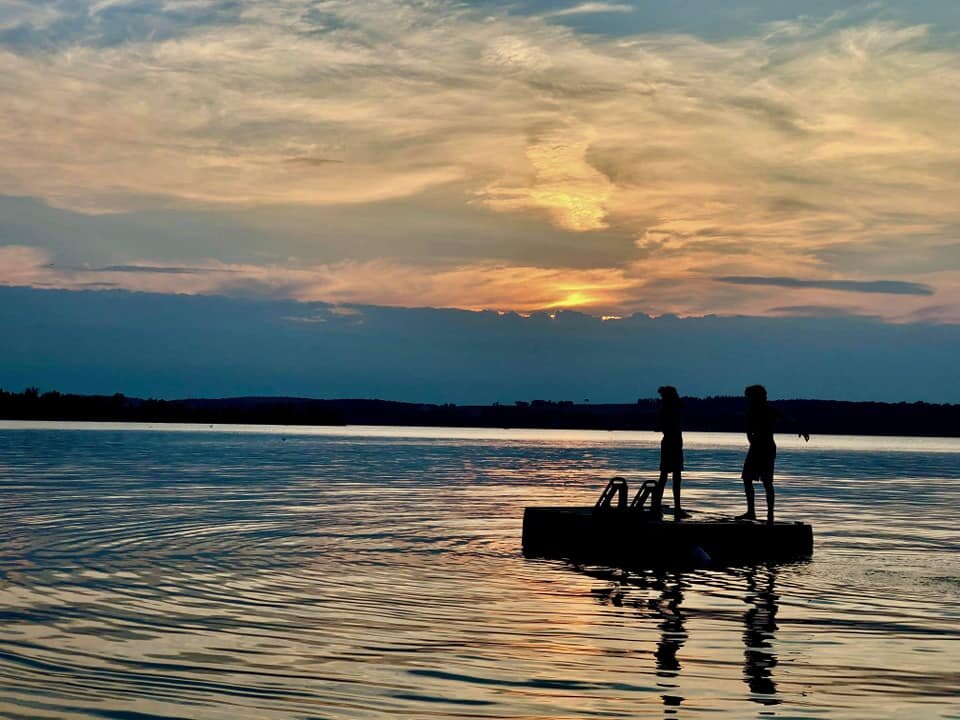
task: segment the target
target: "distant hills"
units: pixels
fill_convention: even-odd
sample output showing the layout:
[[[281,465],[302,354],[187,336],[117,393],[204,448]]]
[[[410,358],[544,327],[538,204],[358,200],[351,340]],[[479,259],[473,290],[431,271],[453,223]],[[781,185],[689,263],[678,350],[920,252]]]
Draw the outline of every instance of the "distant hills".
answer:
[[[65,394],[29,388],[22,392],[0,391],[0,419],[100,421],[321,425],[390,425],[413,426],[656,430],[659,402],[653,399],[641,399],[633,403],[601,404],[543,400],[519,401],[511,404],[467,405],[412,403],[365,399],[310,399],[291,397],[251,397],[165,400],[132,398],[119,393],[111,396]],[[858,402],[796,399],[773,402],[810,434],[888,435],[960,437],[960,404]],[[683,400],[684,426],[687,431],[743,431],[745,403],[742,397],[687,398]],[[780,431],[789,432],[791,427],[780,427]]]

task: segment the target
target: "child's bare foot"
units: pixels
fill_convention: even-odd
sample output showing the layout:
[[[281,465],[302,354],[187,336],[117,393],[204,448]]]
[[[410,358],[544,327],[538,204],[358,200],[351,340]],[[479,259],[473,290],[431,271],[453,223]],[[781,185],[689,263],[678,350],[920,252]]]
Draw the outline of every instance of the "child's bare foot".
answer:
[[[741,515],[735,517],[735,520],[739,521],[743,521],[745,520],[750,521],[754,521],[757,519],[755,513],[751,512],[748,512]]]

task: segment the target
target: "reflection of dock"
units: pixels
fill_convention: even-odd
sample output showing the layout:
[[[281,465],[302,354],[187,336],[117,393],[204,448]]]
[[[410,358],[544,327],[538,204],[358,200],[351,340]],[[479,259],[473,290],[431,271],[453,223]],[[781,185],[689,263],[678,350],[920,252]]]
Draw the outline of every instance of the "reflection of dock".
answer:
[[[635,567],[729,565],[763,562],[787,562],[811,557],[813,550],[813,533],[810,524],[778,522],[771,525],[755,522],[740,522],[730,519],[702,521],[686,520],[679,522],[655,520],[647,513],[627,509],[578,507],[527,507],[524,514],[523,531],[523,549],[526,556],[557,557],[614,562]]]

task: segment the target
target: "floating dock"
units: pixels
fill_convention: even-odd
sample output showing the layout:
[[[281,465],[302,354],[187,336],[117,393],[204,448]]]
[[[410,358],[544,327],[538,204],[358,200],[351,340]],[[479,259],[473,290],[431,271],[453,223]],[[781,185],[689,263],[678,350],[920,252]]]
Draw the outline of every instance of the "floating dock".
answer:
[[[723,566],[771,562],[790,562],[811,558],[813,551],[813,531],[811,525],[800,522],[779,522],[769,525],[763,522],[722,519],[673,521],[645,511],[627,507],[527,507],[523,519],[523,552],[526,557],[549,557],[644,567],[681,566]]]

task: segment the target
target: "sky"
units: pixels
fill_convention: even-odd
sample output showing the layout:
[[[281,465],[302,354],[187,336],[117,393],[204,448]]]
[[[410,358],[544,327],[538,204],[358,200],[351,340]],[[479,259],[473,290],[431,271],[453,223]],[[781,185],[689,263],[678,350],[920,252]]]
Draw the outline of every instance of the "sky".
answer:
[[[357,307],[434,308],[528,314],[575,311],[611,322],[638,316],[714,317],[821,321],[823,327],[850,317],[867,326],[931,325],[947,338],[916,349],[920,353],[954,350],[960,305],[960,6],[952,0],[877,2],[754,0],[662,2],[406,2],[371,0],[0,0],[0,285],[81,292],[121,290],[161,296],[217,296],[262,303],[325,303],[352,313]]]

